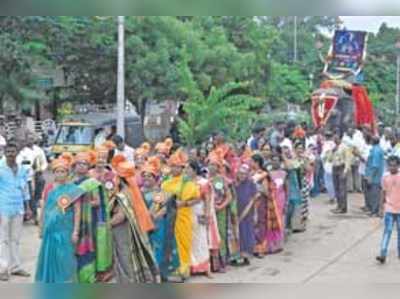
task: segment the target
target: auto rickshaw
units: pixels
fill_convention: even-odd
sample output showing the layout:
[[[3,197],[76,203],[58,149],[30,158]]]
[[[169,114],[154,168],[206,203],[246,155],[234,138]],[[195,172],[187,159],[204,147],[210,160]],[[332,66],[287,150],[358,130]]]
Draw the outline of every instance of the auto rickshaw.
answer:
[[[94,149],[95,145],[95,139],[98,134],[107,127],[115,131],[117,119],[116,113],[89,113],[83,117],[83,115],[71,116],[69,121],[63,123],[59,126],[54,143],[51,147],[51,158],[54,158],[64,152],[68,152],[74,154],[84,151]],[[131,112],[125,112],[125,142],[132,147],[138,147],[144,140],[142,126],[139,116]]]

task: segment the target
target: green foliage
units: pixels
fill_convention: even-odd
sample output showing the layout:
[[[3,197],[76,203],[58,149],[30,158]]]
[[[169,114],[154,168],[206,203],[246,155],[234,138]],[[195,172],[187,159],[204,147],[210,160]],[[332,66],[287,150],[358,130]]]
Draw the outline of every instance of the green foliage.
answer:
[[[262,99],[276,109],[285,110],[288,102],[303,105],[305,110],[309,110],[308,104],[304,104],[309,97],[310,89],[317,86],[322,65],[314,46],[317,38],[324,41],[324,54],[331,42],[320,34],[320,30],[331,31],[337,22],[336,18],[327,16],[298,17],[297,37],[298,43],[298,61],[293,63],[294,18],[289,16],[279,17],[209,16],[187,17],[161,16],[126,16],[126,96],[142,114],[145,101],[150,99],[200,102],[215,101],[220,103],[232,97],[219,94],[232,84],[240,84],[244,89],[235,92],[243,97]],[[26,106],[44,98],[38,89],[33,71],[38,68],[62,68],[66,77],[72,78],[73,85],[65,88],[55,87],[48,90],[48,95],[61,101],[72,99],[79,101],[114,102],[116,94],[117,46],[117,17],[63,16],[0,16],[0,99],[7,98]],[[387,27],[384,23],[376,35],[370,34],[368,46],[368,56],[365,68],[365,82],[376,108],[385,107],[390,110],[391,104],[394,100],[395,88],[396,55],[394,45],[400,34],[400,30]],[[188,115],[191,130],[202,136],[203,127],[199,127],[197,117]],[[242,121],[246,129],[248,119],[253,118],[253,112],[240,110],[235,116]],[[235,105],[245,108],[246,99],[235,99]],[[236,127],[222,124],[235,129],[236,136],[242,134],[242,126]],[[228,106],[226,111],[221,108],[219,113],[232,115]],[[310,73],[316,79],[310,83]],[[194,143],[204,137],[196,137]],[[188,113],[193,110],[187,105]]]
[[[301,103],[308,98],[309,91],[308,82],[304,78],[301,73],[299,69],[294,66],[285,65],[285,64],[274,63],[272,66],[272,72],[274,75],[274,80],[269,81],[269,102],[273,105],[278,106],[279,104],[282,105],[286,103]]]
[[[187,115],[185,119],[180,120],[179,127],[180,135],[187,144],[192,145],[196,145],[207,140],[212,132],[224,130],[229,139],[239,139],[247,137],[252,124],[257,117],[256,110],[262,104],[260,100],[248,95],[244,91],[249,85],[245,83],[229,83],[219,88],[212,87],[210,93],[207,97],[201,96],[188,99],[184,106],[184,110]]]

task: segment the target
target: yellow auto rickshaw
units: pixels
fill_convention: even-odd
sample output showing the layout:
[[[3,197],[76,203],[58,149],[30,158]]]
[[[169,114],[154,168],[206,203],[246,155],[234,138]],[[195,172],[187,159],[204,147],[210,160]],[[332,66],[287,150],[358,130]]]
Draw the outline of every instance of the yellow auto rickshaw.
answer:
[[[84,116],[80,115],[73,118],[74,120],[62,123],[59,127],[53,144],[51,148],[51,158],[57,157],[59,155],[64,152],[75,154],[79,152],[90,150],[95,147],[95,140],[100,131],[105,129],[107,127],[115,130],[116,126],[116,113],[90,113]],[[126,112],[125,117],[125,142],[129,145],[135,147],[139,146],[144,141],[142,125],[139,116],[130,112]]]

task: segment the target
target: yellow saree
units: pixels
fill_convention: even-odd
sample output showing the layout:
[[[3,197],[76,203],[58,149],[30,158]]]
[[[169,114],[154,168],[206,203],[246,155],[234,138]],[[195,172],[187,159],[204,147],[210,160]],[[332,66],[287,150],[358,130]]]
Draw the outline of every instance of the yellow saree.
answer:
[[[193,232],[192,228],[193,226],[193,212],[191,207],[182,207],[178,208],[175,225],[175,234],[180,265],[178,270],[180,275],[187,278],[190,274],[190,268]],[[175,195],[178,201],[189,201],[200,197],[200,190],[197,184],[191,181],[187,181],[181,176],[173,177],[164,182],[162,186],[163,191],[171,195]]]

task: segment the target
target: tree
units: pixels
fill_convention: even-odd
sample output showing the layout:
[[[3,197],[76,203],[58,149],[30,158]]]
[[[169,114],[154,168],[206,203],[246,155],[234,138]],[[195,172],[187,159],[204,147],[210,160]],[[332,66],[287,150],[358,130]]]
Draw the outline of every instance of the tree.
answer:
[[[40,51],[40,47],[21,38],[24,31],[22,27],[20,31],[15,29],[20,26],[18,22],[19,17],[6,17],[2,16],[0,20],[0,75],[2,79],[0,82],[0,93],[1,111],[3,111],[4,100],[9,99],[13,101],[17,110],[25,108],[44,97],[37,89],[36,81],[37,79],[32,70],[33,63],[37,58]]]
[[[261,107],[262,103],[260,100],[249,95],[246,91],[249,85],[248,83],[228,83],[223,86],[218,88],[212,87],[208,95],[204,95],[194,80],[187,63],[187,58],[184,58],[179,67],[180,77],[180,89],[182,93],[189,96],[184,105],[185,118],[180,120],[179,125],[179,130],[181,137],[186,144],[192,145],[197,145],[207,140],[211,133],[217,131],[225,131],[228,138],[233,139],[242,139],[246,137],[253,123],[257,117],[257,109]]]
[[[302,104],[309,96],[309,90],[308,83],[305,79],[300,70],[295,66],[291,66],[284,64],[277,63],[273,63],[271,72],[273,73],[273,79],[269,81],[268,90],[268,101],[272,106],[277,107],[284,105],[288,103]]]

